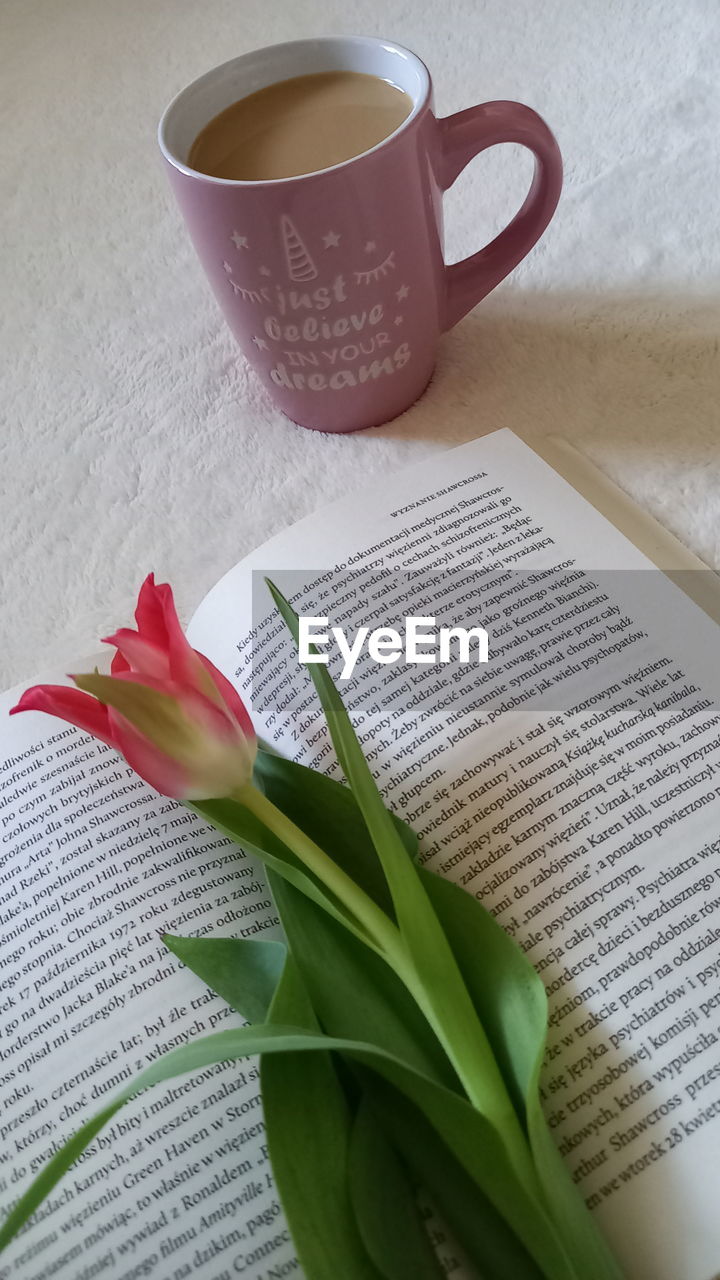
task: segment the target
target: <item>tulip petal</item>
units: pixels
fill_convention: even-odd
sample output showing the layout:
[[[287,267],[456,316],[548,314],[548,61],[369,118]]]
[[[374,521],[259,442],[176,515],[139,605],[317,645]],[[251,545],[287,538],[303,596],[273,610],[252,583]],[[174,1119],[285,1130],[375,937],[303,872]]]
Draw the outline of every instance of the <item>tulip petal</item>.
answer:
[[[96,674],[79,674],[72,677],[80,689],[92,694],[108,707],[119,712],[158,749],[174,754],[190,746],[197,732],[185,713],[182,704],[164,682],[154,681],[130,671],[122,673],[115,677]]]
[[[160,793],[182,800],[188,797],[188,775],[186,770],[164,752],[154,747],[148,739],[120,714],[111,709],[109,713],[109,718],[117,746],[132,769],[151,786]]]
[[[111,661],[111,674],[114,676],[130,670],[130,665],[122,654],[117,650]]]
[[[174,741],[174,751],[158,746],[114,708],[110,708],[109,717],[116,743],[130,765],[151,785],[164,794],[185,800],[205,800],[230,794],[232,790],[248,781],[252,773],[254,748],[241,736],[225,741],[211,731],[205,732],[196,724],[190,728],[195,730],[195,738],[189,742],[178,734]]]
[[[132,629],[122,628],[110,636],[103,639],[103,643],[114,645],[125,660],[125,665],[118,670],[132,670],[138,674],[160,680],[166,680],[170,675],[168,658],[164,649]]]
[[[223,675],[205,655],[196,651],[199,660],[209,673],[223,700],[237,721],[244,735],[250,740],[254,740],[256,736],[253,724],[249,714],[237,691],[227,678]]]
[[[35,710],[56,716],[115,747],[106,707],[94,697],[88,693],[62,685],[38,685],[30,688],[23,693],[17,705],[10,710],[11,715],[22,711]]]
[[[117,637],[127,634],[119,631],[110,641],[116,643],[128,660],[128,667],[113,663],[112,674],[120,674],[123,670],[134,669],[159,678],[170,677],[181,684],[196,687],[200,693],[221,704],[225,699],[217,697],[218,685],[208,678],[201,656],[190,645],[178,620],[172,589],[168,583],[155,583],[154,574],[149,574],[140,590],[135,615],[141,640],[160,648],[166,656],[167,669],[161,672],[133,659],[126,644],[120,644]]]
[[[125,684],[135,684],[161,694],[172,701],[180,708],[182,713],[191,719],[205,731],[221,738],[237,738],[239,727],[229,710],[223,702],[218,702],[214,696],[209,696],[192,685],[186,685],[170,679],[160,680],[131,671],[119,673],[117,680]],[[204,678],[208,679],[207,674],[203,671]],[[212,694],[216,691],[213,685]]]
[[[195,690],[166,680],[160,681],[128,670],[115,677],[94,673],[72,676],[79,688],[87,691],[118,712],[149,740],[153,747],[177,758],[198,751],[198,734],[224,744],[244,738],[229,712]]]
[[[254,731],[246,735],[224,703],[220,706],[194,689],[167,681],[159,682],[129,672],[121,675],[112,684],[137,686],[142,710],[150,714],[138,716],[136,699],[132,699],[132,713],[126,717],[125,694],[115,688],[108,692],[114,706],[110,708],[111,725],[115,723],[114,710],[129,720],[133,727],[146,737],[152,751],[159,750],[168,754],[176,764],[187,770],[185,799],[218,798],[251,778],[257,747]],[[165,696],[153,703],[152,699],[159,693]],[[96,677],[90,677],[94,689]],[[167,702],[173,704],[168,712]]]
[[[171,677],[180,683],[196,687],[207,696],[214,697],[214,689],[207,687],[205,672],[198,660],[197,655],[190,645],[184,633],[178,618],[171,587],[167,584],[161,584],[157,587],[158,597],[162,607],[166,638],[165,646],[168,657]]]
[[[167,639],[162,605],[159,590],[154,580],[154,574],[150,573],[141,586],[135,611],[135,617],[139,633],[152,642],[164,648]]]

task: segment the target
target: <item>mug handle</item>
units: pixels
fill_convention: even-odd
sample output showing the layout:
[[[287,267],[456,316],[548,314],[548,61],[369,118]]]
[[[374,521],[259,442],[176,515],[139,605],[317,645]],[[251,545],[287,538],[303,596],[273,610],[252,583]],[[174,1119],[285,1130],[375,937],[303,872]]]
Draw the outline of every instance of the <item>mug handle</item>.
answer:
[[[518,143],[530,149],[535,155],[534,175],[527,197],[513,220],[494,240],[474,254],[445,268],[446,278],[445,312],[441,319],[442,330],[449,329],[494,288],[527,254],[545,230],[557,206],[562,186],[562,160],[556,140],[542,118],[528,106],[510,101],[496,101],[473,107],[439,120],[441,151],[440,187],[443,192],[449,189],[472,158],[487,148],[502,143]]]

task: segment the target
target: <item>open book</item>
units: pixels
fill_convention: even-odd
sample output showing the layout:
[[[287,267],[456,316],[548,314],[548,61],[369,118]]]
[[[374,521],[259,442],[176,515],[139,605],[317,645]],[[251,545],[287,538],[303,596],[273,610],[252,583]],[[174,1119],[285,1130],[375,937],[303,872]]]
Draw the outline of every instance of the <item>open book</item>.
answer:
[[[210,592],[190,625],[189,636],[251,701],[258,732],[281,752],[338,774],[307,674],[289,661],[258,571],[269,572],[306,612],[382,625],[403,602],[408,613],[488,626],[489,656],[483,667],[372,662],[366,654],[340,686],[388,803],[421,834],[421,859],[478,895],[527,951],[544,978],[550,998],[550,1036],[543,1090],[555,1139],[632,1280],[710,1280],[720,1267],[719,1191],[720,1091],[720,716],[716,693],[717,623],[545,461],[505,430],[437,456],[301,522],[245,559]],[[241,1021],[163,948],[159,933],[273,936],[278,927],[261,868],[182,806],[154,794],[110,749],[71,727],[33,713],[7,719],[18,689],[0,700],[0,1205],[7,1209],[65,1137],[159,1053],[194,1035]],[[268,1168],[255,1066],[223,1064],[147,1092],[118,1114],[0,1258],[0,1279],[132,1280],[136,1277],[271,1280],[301,1274]],[[447,1272],[461,1274],[450,1245],[439,1242]]]

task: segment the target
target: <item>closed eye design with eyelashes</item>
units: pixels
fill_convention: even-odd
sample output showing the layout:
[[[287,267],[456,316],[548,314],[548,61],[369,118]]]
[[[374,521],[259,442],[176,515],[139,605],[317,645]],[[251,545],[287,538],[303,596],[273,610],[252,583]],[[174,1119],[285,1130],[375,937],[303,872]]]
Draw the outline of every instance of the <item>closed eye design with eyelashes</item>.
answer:
[[[395,269],[395,252],[393,249],[382,263],[366,271],[355,271],[354,275],[357,284],[369,284],[376,281],[385,276],[391,271]]]
[[[269,303],[271,299],[270,291],[266,285],[257,290],[250,289],[240,285],[235,281],[230,278],[229,282],[231,285],[235,296],[240,296],[243,300],[255,304],[264,301]]]

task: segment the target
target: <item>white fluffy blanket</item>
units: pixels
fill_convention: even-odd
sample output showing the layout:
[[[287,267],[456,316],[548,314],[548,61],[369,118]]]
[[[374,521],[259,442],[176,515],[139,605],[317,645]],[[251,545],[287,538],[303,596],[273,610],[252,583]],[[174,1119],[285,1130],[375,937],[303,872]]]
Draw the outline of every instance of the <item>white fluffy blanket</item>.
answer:
[[[129,618],[136,588],[149,568],[174,583],[185,618],[219,574],[269,534],[319,505],[411,460],[504,425],[531,439],[550,431],[563,433],[710,564],[720,564],[718,381],[720,10],[716,0],[611,0],[582,4],[559,0],[421,0],[389,6],[381,0],[62,0],[4,0],[0,10],[0,178],[3,192],[0,483],[1,600],[0,685],[91,650],[97,635]],[[285,39],[336,31],[387,35],[415,48],[432,69],[441,115],[492,97],[519,98],[539,109],[557,133],[568,177],[561,208],[543,241],[518,271],[443,341],[435,380],[421,402],[392,425],[351,437],[324,437],[293,426],[271,407],[233,347],[189,245],[156,154],[154,127],[165,102],[190,79],[238,52]],[[531,164],[521,151],[506,147],[476,161],[446,200],[448,256],[460,257],[490,237],[521,200]]]

